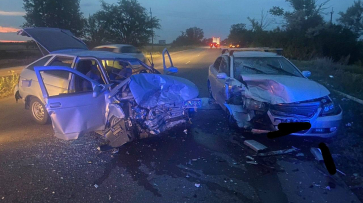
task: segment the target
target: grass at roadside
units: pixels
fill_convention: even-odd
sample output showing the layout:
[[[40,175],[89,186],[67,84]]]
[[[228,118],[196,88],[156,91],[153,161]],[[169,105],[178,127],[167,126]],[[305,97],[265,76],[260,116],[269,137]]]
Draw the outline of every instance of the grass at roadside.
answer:
[[[17,84],[19,75],[15,73],[13,72],[15,71],[11,71],[12,75],[11,76],[1,77],[0,80],[0,98],[3,98],[12,95],[14,90],[15,85]]]
[[[307,61],[291,61],[301,70],[308,70],[312,72],[311,79],[315,80],[329,88],[341,91],[347,94],[351,95],[360,99],[363,99],[363,67],[354,65],[346,65],[335,63],[331,59],[327,58],[320,58],[315,60]]]

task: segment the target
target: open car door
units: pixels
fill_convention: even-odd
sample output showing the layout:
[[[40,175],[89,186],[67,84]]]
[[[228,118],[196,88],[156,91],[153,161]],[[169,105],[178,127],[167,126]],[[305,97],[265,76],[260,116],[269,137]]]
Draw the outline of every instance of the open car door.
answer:
[[[49,66],[45,67],[35,67],[34,69],[36,73],[44,99],[46,108],[50,116],[55,134],[56,137],[67,140],[73,139],[77,139],[80,134],[82,133],[99,130],[103,130],[107,121],[106,116],[106,108],[109,103],[107,85],[102,85],[92,80],[83,74],[73,69],[65,67]],[[42,74],[51,72],[52,70],[57,72],[64,71],[70,75],[71,81],[68,87],[68,92],[54,94],[49,91],[50,85],[44,83],[42,76]]]

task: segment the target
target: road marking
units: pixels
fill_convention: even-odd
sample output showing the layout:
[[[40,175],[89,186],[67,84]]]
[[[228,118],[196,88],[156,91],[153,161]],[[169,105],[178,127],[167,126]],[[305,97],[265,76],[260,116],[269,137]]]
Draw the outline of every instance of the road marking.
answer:
[[[190,63],[190,62],[189,60],[186,64]]]

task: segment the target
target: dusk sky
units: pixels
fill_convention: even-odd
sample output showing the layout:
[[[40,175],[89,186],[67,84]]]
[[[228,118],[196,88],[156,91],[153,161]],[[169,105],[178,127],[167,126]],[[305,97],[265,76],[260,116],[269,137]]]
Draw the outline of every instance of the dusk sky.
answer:
[[[170,43],[183,31],[190,27],[199,27],[203,29],[206,38],[214,36],[219,36],[223,39],[228,36],[231,24],[244,23],[250,26],[247,17],[260,19],[262,9],[266,12],[273,6],[279,6],[285,9],[289,10],[289,4],[284,0],[230,0],[226,1],[220,0],[139,0],[140,4],[148,10],[151,8],[154,16],[160,19],[161,29],[156,31],[157,36],[156,41],[163,39]],[[16,35],[16,32],[24,22],[23,0],[0,0],[0,41],[19,41],[28,40],[28,38]],[[354,0],[332,0],[325,6],[329,8],[325,11],[330,13],[332,6],[334,9],[333,20],[339,17],[338,12],[344,11],[353,4]],[[81,10],[86,17],[100,9],[100,0],[81,0]],[[108,3],[114,3],[118,0],[104,0]],[[272,24],[269,29],[276,27],[279,24]],[[325,18],[330,20],[330,14],[326,14]],[[318,0],[319,4],[325,0]],[[278,23],[282,19],[276,19]],[[270,15],[269,18],[275,18]]]

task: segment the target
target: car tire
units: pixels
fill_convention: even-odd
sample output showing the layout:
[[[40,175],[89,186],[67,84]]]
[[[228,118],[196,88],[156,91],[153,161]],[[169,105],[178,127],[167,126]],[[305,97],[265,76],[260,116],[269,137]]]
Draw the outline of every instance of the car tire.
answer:
[[[35,97],[31,97],[30,102],[30,107],[31,115],[34,121],[39,124],[43,125],[48,123],[49,119],[49,116],[47,111],[44,105],[39,99]]]
[[[212,96],[212,91],[209,79],[207,83],[208,87],[209,97],[212,99],[214,99],[213,94]]]

